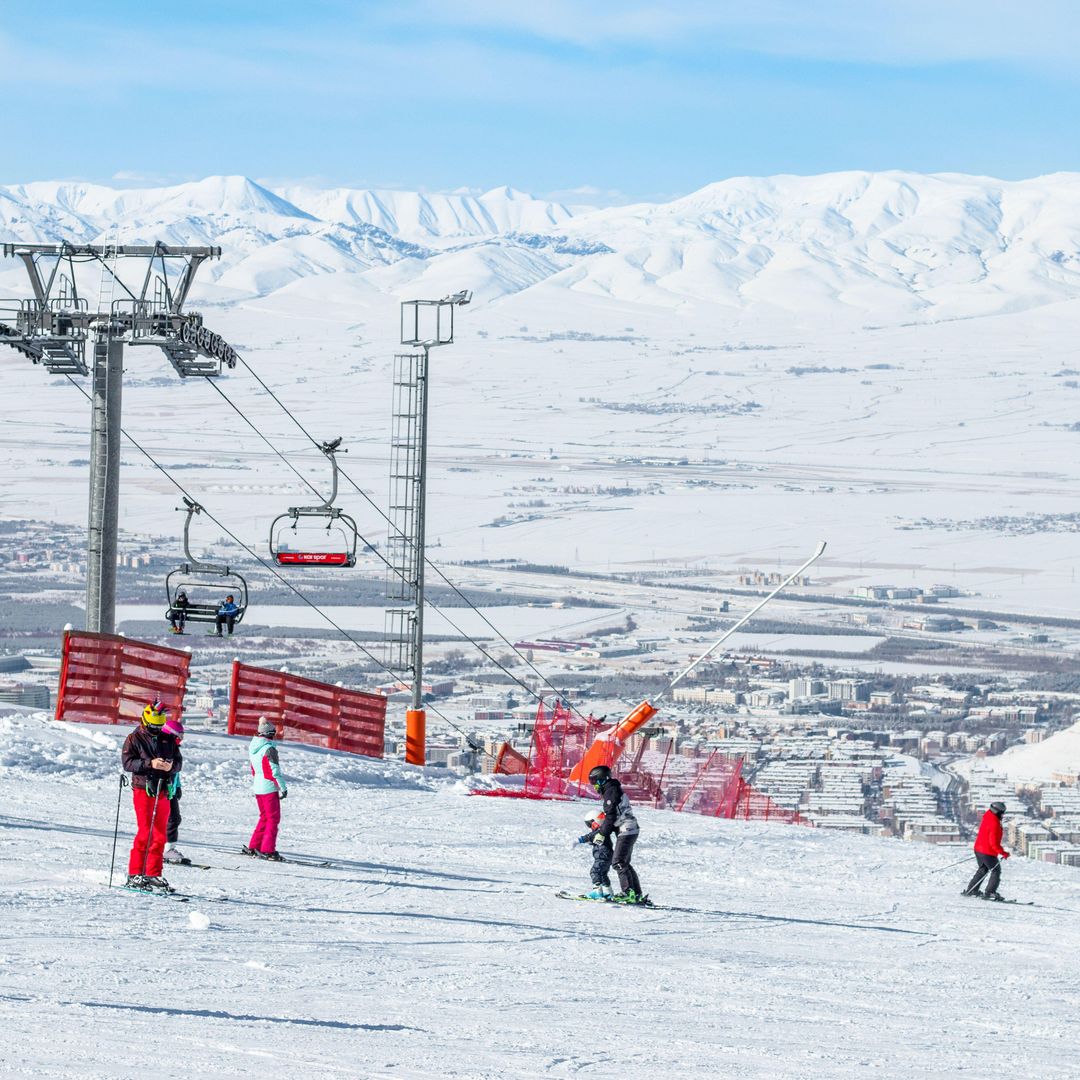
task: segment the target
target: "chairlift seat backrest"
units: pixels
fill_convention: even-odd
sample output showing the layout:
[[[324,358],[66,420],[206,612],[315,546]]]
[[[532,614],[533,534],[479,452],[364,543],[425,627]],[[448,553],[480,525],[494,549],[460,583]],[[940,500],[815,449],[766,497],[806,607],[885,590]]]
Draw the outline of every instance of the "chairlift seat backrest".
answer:
[[[228,595],[232,595],[239,610],[234,621],[240,624],[248,607],[248,593],[246,580],[234,570],[213,576],[185,565],[169,574],[166,582],[168,603],[165,617],[169,619],[180,590],[188,596],[188,605],[184,613],[185,621],[197,623],[215,623],[220,605]],[[201,594],[204,598],[209,593],[214,599],[194,599]]]

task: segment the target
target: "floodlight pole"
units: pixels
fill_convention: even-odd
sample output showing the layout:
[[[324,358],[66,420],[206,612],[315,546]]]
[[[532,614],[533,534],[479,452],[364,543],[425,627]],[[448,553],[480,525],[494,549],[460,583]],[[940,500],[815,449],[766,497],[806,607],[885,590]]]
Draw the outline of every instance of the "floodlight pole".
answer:
[[[426,518],[426,490],[428,435],[428,381],[430,346],[426,341],[422,347],[422,358],[418,378],[422,400],[420,421],[417,481],[417,520],[415,540],[417,553],[415,615],[413,623],[414,640],[413,645],[414,662],[412,676],[412,711],[422,711],[424,591],[425,585]]]
[[[411,706],[406,713],[405,762],[422,766],[426,759],[426,717],[423,707],[423,640],[424,618],[429,365],[431,348],[453,343],[454,307],[470,303],[471,293],[464,291],[436,300],[414,300],[401,303],[401,344],[420,350],[395,357],[395,407],[392,446],[390,508],[394,523],[389,539],[388,597],[410,604],[388,612],[391,628],[386,638],[391,648],[400,651],[400,661],[394,669],[409,672],[411,679]]]

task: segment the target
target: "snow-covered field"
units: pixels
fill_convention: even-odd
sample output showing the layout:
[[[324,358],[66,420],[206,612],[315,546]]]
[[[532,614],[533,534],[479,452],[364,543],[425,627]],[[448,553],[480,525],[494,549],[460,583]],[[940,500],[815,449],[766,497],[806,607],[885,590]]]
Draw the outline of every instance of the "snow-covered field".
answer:
[[[253,824],[244,740],[192,733],[185,742],[184,849],[216,870],[175,869],[170,878],[199,898],[188,904],[105,890],[116,805],[120,730],[54,724],[43,715],[0,715],[0,936],[0,1063],[4,1075],[64,1078],[172,1076],[209,1077],[754,1077],[1074,1077],[1080,901],[1074,873],[1026,861],[1006,866],[1003,892],[1039,902],[1032,908],[960,900],[968,867],[932,873],[964,852],[814,831],[644,811],[637,866],[655,901],[685,910],[644,910],[564,902],[553,892],[586,883],[586,853],[569,845],[583,827],[585,806],[467,797],[463,784],[413,769],[285,744],[280,751],[289,785],[280,845],[284,852],[335,861],[333,868],[253,863],[234,854]],[[118,862],[125,856],[133,817],[124,797]]]
[[[0,240],[112,239],[119,221],[122,240],[222,244],[223,259],[203,266],[191,300],[320,439],[345,435],[345,469],[386,508],[393,355],[398,349],[398,299],[474,289],[474,304],[459,313],[456,344],[433,354],[428,533],[437,561],[514,557],[587,569],[693,566],[772,568],[796,565],[822,536],[831,544],[814,577],[842,593],[859,584],[956,584],[986,608],[1072,615],[1080,602],[1075,543],[1080,426],[1078,176],[1066,174],[1014,183],[953,175],[842,173],[823,177],[735,178],[669,203],[580,213],[503,189],[477,198],[396,192],[270,191],[240,177],[218,177],[174,188],[119,191],[75,183],[0,188]],[[271,518],[309,493],[212,390],[195,379],[182,385],[155,349],[129,350],[124,423],[221,521],[264,552]],[[6,399],[21,406],[0,418],[0,448],[14,480],[0,492],[0,514],[80,523],[86,511],[87,406],[75,389],[4,349],[0,371]],[[325,463],[241,367],[219,385],[317,485],[326,484]],[[122,470],[125,526],[176,536],[176,491],[129,447]],[[340,500],[374,541],[386,535],[383,518],[344,484]],[[26,296],[25,274],[14,260],[3,261],[0,291]],[[217,538],[204,522],[195,543]],[[221,558],[245,562],[233,546]]]

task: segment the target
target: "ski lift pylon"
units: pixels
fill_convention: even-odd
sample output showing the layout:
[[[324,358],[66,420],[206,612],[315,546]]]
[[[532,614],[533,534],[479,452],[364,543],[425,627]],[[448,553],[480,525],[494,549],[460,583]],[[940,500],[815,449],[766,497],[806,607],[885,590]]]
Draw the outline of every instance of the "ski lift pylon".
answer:
[[[277,516],[271,524],[269,542],[271,555],[277,565],[298,567],[317,566],[342,567],[355,567],[358,532],[354,519],[333,504],[338,492],[338,468],[335,454],[348,451],[340,449],[342,436],[332,441],[321,444],[319,450],[330,460],[332,471],[332,485],[330,494],[319,506],[291,507],[284,513]],[[313,536],[313,530],[318,524],[326,535],[321,538]]]

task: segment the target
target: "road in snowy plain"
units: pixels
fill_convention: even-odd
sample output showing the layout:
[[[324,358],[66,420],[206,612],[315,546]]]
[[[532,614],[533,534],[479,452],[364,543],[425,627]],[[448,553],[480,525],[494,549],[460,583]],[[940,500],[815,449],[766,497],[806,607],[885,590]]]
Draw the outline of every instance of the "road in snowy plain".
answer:
[[[1033,907],[993,905],[959,898],[968,867],[932,874],[955,854],[922,845],[645,810],[636,864],[655,901],[685,910],[647,910],[561,901],[554,891],[587,883],[587,852],[570,846],[583,827],[586,805],[468,797],[464,784],[398,765],[285,744],[280,750],[291,793],[284,806],[281,851],[334,862],[332,867],[258,864],[236,854],[254,821],[244,740],[192,733],[186,741],[183,849],[215,870],[169,870],[173,883],[198,897],[189,903],[106,890],[123,731],[53,723],[42,714],[0,715],[0,936],[0,1066],[5,1075],[76,1079],[182,1074],[188,1077],[712,1077],[785,1078],[885,1076],[1074,1077],[1080,878],[1075,871],[1016,860],[1006,867],[1003,892],[1039,903]],[[124,792],[118,865],[131,841],[132,811]]]

